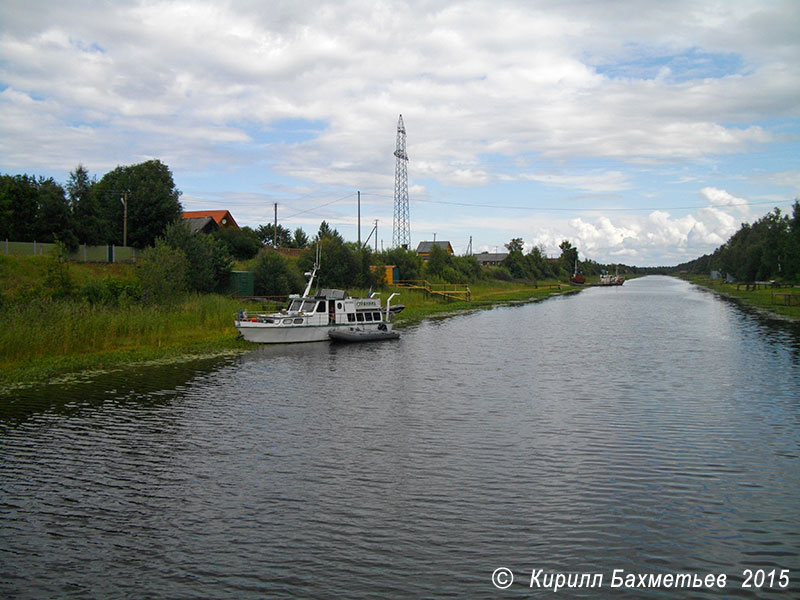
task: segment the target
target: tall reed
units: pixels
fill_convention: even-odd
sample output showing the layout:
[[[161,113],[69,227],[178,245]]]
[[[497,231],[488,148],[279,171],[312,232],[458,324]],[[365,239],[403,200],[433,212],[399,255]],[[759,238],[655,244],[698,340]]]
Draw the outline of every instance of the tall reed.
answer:
[[[170,307],[158,307],[136,304],[120,307],[114,307],[71,300],[8,305],[0,313],[0,362],[8,363],[48,356],[101,352],[145,346],[158,347],[189,343],[226,335],[237,336],[232,320],[241,302],[218,295],[192,295]]]

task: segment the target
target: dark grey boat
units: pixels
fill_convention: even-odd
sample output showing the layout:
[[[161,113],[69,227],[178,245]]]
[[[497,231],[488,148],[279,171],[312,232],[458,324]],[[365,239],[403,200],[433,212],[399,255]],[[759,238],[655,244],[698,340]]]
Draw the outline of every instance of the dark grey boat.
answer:
[[[339,328],[329,331],[328,335],[332,341],[352,343],[360,342],[386,340],[399,338],[400,334],[385,328],[381,329],[379,325],[379,328],[367,330],[357,327]]]

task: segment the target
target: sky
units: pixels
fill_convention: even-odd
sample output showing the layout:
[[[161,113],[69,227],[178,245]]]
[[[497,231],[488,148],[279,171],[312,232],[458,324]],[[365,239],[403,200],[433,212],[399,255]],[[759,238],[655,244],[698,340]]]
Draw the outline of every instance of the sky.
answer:
[[[569,240],[586,260],[643,266],[676,265],[713,251],[739,229],[777,207],[787,212],[800,194],[800,6],[799,0],[475,1],[160,1],[0,1],[0,173],[42,175],[64,184],[80,163],[99,178],[115,167],[157,158],[170,167],[185,210],[228,209],[240,226],[272,223],[276,202],[280,225],[314,234],[324,219],[350,241],[358,239],[358,191],[361,196],[361,240],[377,225],[378,248],[392,247],[397,124],[402,113],[406,131],[411,246],[434,239],[450,241],[456,253],[498,251],[514,237],[557,257],[559,242]]]

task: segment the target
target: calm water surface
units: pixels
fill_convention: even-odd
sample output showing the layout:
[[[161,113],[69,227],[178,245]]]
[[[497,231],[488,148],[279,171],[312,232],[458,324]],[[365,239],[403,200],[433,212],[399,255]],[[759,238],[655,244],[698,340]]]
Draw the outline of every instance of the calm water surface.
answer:
[[[0,598],[516,598],[554,595],[529,586],[533,569],[549,573],[602,573],[603,588],[559,591],[569,597],[800,597],[800,333],[795,325],[767,320],[676,279],[649,276],[613,289],[589,288],[578,295],[430,321],[404,330],[400,341],[350,346],[315,344],[260,348],[242,357],[114,373],[84,384],[44,387],[0,398]],[[725,573],[729,578],[725,590],[630,590],[610,588],[614,568],[630,573]],[[743,570],[789,570],[789,589],[741,589]],[[506,591],[494,588],[491,573],[500,566],[510,569],[516,580]]]

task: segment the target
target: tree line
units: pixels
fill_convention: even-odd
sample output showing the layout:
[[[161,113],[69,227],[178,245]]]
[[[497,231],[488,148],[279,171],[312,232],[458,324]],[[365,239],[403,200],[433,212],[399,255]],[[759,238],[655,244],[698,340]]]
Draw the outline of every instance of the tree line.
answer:
[[[312,239],[300,227],[292,231],[280,225],[267,224],[256,227],[225,228],[208,235],[192,235],[182,217],[181,192],[175,186],[170,169],[158,159],[137,164],[115,168],[98,180],[81,164],[71,173],[65,187],[50,178],[21,175],[0,175],[0,240],[58,242],[71,251],[79,245],[127,244],[144,250],[137,259],[140,286],[110,282],[108,289],[89,289],[88,298],[113,301],[121,292],[135,300],[161,302],[187,291],[204,293],[224,291],[235,260],[254,273],[256,295],[281,296],[303,289],[305,272],[311,269],[319,245],[324,264],[319,282],[323,287],[368,288],[383,285],[382,271],[371,266],[396,265],[401,280],[425,279],[435,283],[472,283],[482,280],[536,280],[569,278],[578,259],[578,250],[568,241],[561,242],[559,259],[549,259],[541,246],[524,253],[522,238],[513,238],[506,246],[509,254],[500,265],[482,269],[474,256],[453,256],[435,244],[426,262],[414,251],[399,248],[378,252],[344,240],[341,234],[324,220]],[[598,273],[605,266],[586,260],[580,266],[586,275]],[[271,247],[305,249],[296,258],[271,251]]]
[[[778,207],[752,224],[742,224],[739,230],[730,237],[727,242],[711,253],[677,266],[673,270],[682,270],[697,274],[707,274],[713,271],[718,271],[722,274],[729,274],[737,280],[747,282],[772,280],[795,283],[800,282],[800,200],[795,200],[790,214],[784,214]]]
[[[123,241],[137,248],[144,248],[153,244],[156,238],[163,234],[167,225],[181,217],[180,191],[176,189],[171,172],[167,166],[158,160],[150,160],[133,166],[119,166],[106,174],[99,180],[90,177],[86,168],[80,165],[71,173],[65,187],[53,179],[26,175],[0,175],[0,239],[19,241],[60,242],[74,250],[79,244],[98,245],[123,245]],[[122,239],[127,227],[127,240]]]

